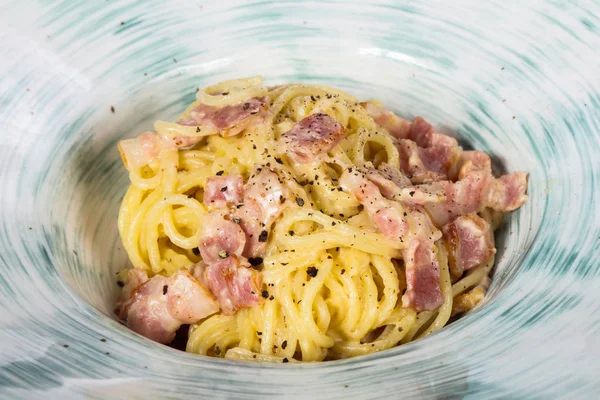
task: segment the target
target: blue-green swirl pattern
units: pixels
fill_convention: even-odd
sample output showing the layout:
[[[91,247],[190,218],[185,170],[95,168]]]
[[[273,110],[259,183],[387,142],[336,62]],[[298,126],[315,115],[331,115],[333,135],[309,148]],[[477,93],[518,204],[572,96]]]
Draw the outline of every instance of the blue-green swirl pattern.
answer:
[[[0,398],[238,398],[263,399],[267,396],[294,398],[437,398],[595,398],[600,389],[600,214],[597,210],[600,194],[600,5],[598,1],[395,1],[188,1],[184,0],[36,1],[7,0],[0,8]],[[182,353],[142,338],[115,322],[111,309],[117,292],[114,273],[128,263],[115,227],[118,207],[128,183],[115,143],[151,127],[152,120],[174,118],[194,97],[195,88],[225,79],[262,73],[270,84],[294,81],[316,82],[343,88],[362,98],[377,97],[406,117],[421,115],[470,146],[493,153],[498,169],[530,172],[529,203],[508,218],[499,245],[499,260],[486,304],[449,327],[424,339],[379,354],[313,365],[259,365],[211,359]]]

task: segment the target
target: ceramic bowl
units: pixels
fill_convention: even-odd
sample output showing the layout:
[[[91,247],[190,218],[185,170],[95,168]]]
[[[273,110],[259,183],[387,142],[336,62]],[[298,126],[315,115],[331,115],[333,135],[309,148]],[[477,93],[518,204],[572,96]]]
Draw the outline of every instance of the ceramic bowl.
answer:
[[[353,2],[323,1],[100,1],[67,0],[50,2],[7,1],[0,12],[0,285],[0,398],[263,398],[270,396],[293,398],[591,398],[598,394],[600,362],[600,213],[596,210],[600,197],[600,5],[563,1],[541,2],[461,0],[452,2],[371,0]],[[378,98],[403,117],[424,116],[442,131],[456,136],[464,145],[492,153],[497,170],[529,172],[529,203],[508,217],[499,237],[499,255],[490,292],[481,306],[462,319],[422,340],[369,356],[319,364],[277,365],[235,362],[190,355],[152,342],[118,324],[112,311],[117,291],[115,272],[129,263],[117,233],[117,211],[129,181],[115,143],[151,127],[153,119],[174,119],[194,98],[196,89],[225,79],[262,74],[268,84],[298,81],[338,86],[363,99]]]

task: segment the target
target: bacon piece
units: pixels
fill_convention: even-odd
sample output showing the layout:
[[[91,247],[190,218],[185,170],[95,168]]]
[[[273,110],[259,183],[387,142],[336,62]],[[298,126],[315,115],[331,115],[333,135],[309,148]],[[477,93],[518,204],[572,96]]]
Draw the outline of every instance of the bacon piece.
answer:
[[[444,192],[446,198],[445,202],[428,204],[425,207],[436,225],[441,227],[449,222],[458,216],[478,211],[480,209],[487,190],[493,177],[485,171],[475,171],[468,174],[460,180],[456,182],[444,181],[432,183],[429,187],[440,189]]]
[[[290,191],[277,174],[271,170],[265,167],[257,167],[250,177],[244,188],[244,196],[243,205],[234,212],[234,218],[239,218],[241,227],[247,236],[247,239],[243,253],[247,257],[256,257],[261,255],[264,251],[270,230],[273,223],[290,202]]]
[[[241,175],[230,175],[228,176],[216,176],[207,178],[203,198],[204,204],[210,209],[214,209],[222,207],[230,207],[241,203],[243,195],[243,179]]]
[[[407,287],[406,291],[402,297],[402,303],[404,307],[411,307],[418,311],[434,310],[441,306],[444,301],[440,286],[440,265],[435,251],[435,247],[431,241],[422,240],[418,238],[414,238],[408,243],[408,247],[403,252]]]
[[[267,98],[252,98],[238,104],[221,107],[216,107],[200,104],[189,112],[190,119],[177,121],[180,125],[204,126],[200,129],[213,129],[225,136],[232,136],[240,132],[244,129],[255,119],[257,114],[267,106]]]
[[[362,204],[375,225],[382,234],[387,237],[394,240],[402,240],[403,236],[407,234],[408,225],[404,218],[404,208],[398,203],[384,198],[375,184],[369,180],[359,171],[353,168],[352,172],[346,170],[339,179],[340,186],[353,194]]]
[[[317,156],[330,150],[341,140],[344,135],[344,128],[334,119],[324,113],[319,113],[310,115],[294,125],[292,129],[282,135],[281,139],[285,146],[288,156],[295,161],[299,163],[306,163],[314,160]]]
[[[409,139],[415,142],[419,146],[423,148],[430,147],[455,147],[458,145],[457,140],[453,138],[435,131],[432,126],[420,117],[416,117],[412,123],[409,121],[397,116],[393,113],[372,103],[360,103],[375,121],[379,125],[386,129],[390,134],[398,139]]]
[[[261,281],[260,273],[252,268],[244,259],[240,259],[234,256],[230,256],[208,266],[205,271],[205,279],[208,284],[211,291],[218,300],[223,314],[227,315],[231,315],[241,308],[253,307],[259,305],[263,300],[260,293]]]
[[[489,224],[475,213],[471,213],[459,217],[442,228],[446,244],[450,269],[454,276],[460,276],[464,271],[480,265],[488,260],[495,254],[496,250],[492,242],[492,232]]]
[[[218,261],[221,259],[234,254],[240,256],[246,244],[246,237],[240,225],[226,218],[227,216],[222,212],[218,210],[204,215],[201,222],[202,226],[202,232],[199,245],[200,255],[205,263],[210,264]]]
[[[181,325],[194,323],[220,310],[218,304],[206,288],[186,270],[180,270],[168,278],[158,274],[140,286],[133,294],[124,310],[129,328],[150,339],[165,344],[169,343],[174,339],[176,331]]]
[[[375,121],[379,125],[386,129],[391,135],[399,139],[408,139],[410,136],[412,128],[412,123],[409,121],[397,116],[393,113],[372,103],[367,102],[361,104]]]
[[[494,179],[486,198],[486,205],[497,211],[501,211],[506,212],[515,210],[521,207],[526,201],[528,197],[525,193],[527,189],[527,174],[520,172],[516,172],[508,175],[504,175],[497,179]]]
[[[412,186],[411,182],[398,170],[384,163],[376,169],[367,167],[366,172],[367,179],[375,184],[383,196],[388,199],[411,205],[421,205],[434,202],[441,202],[445,200],[445,195],[441,189],[428,185],[416,186]]]
[[[202,137],[173,137],[165,136],[152,132],[145,132],[136,138],[119,141],[118,146],[124,164],[127,169],[138,169],[146,165],[159,156],[163,149],[178,149],[190,147],[202,140]]]
[[[460,152],[460,147],[453,147],[437,146],[424,148],[418,147],[416,143],[410,140],[402,139],[397,142],[397,147],[400,155],[401,167],[404,173],[408,175],[413,183],[419,183],[439,181],[448,179],[450,170],[458,159],[458,155]]]
[[[142,269],[138,268],[132,268],[127,271],[127,275],[125,279],[124,285],[118,300],[115,311],[120,319],[124,319],[126,315],[126,308],[135,290],[149,279],[146,271]]]
[[[490,207],[497,211],[507,212],[519,208],[526,200],[527,178],[526,174],[519,172],[503,176],[497,179],[492,176],[490,168],[485,164],[476,165],[469,159],[461,168],[459,176],[460,180],[456,182],[445,181],[435,182],[428,186],[432,189],[441,189],[445,194],[446,200],[440,203],[426,204],[425,207],[438,226],[443,226],[458,216],[482,210],[486,207]]]
[[[454,138],[435,131],[432,126],[420,117],[416,117],[413,122],[410,137],[417,145],[424,148],[433,147],[454,147],[458,146],[458,142]]]

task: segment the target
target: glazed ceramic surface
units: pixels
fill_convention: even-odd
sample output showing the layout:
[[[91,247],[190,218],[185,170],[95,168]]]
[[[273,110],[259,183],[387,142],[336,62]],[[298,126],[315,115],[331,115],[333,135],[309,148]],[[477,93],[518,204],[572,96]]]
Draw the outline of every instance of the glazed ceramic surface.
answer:
[[[0,10],[0,398],[266,398],[468,398],[596,398],[600,387],[600,143],[600,3],[592,1],[319,1],[75,1],[3,1]],[[117,211],[129,181],[115,143],[150,128],[154,119],[172,119],[194,99],[195,89],[225,79],[262,74],[268,85],[296,81],[338,86],[361,98],[378,98],[403,117],[422,116],[466,145],[492,153],[498,170],[530,172],[529,203],[508,217],[499,237],[499,257],[490,291],[483,305],[462,319],[422,340],[369,356],[321,364],[285,365],[250,364],[200,357],[151,342],[118,324],[112,311],[117,291],[115,272],[129,264],[117,233]]]

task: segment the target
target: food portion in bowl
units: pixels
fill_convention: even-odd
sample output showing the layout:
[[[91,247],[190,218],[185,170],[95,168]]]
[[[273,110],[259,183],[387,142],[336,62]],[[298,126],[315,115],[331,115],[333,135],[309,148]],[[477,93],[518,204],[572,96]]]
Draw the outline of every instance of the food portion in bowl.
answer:
[[[454,138],[437,132],[419,116],[412,122],[398,117],[374,101],[362,102],[339,90],[322,86],[295,84],[268,87],[258,77],[224,82],[197,92],[197,100],[174,122],[156,121],[154,131],[118,143],[131,183],[121,205],[118,228],[133,267],[120,272],[122,292],[115,310],[129,328],[153,340],[169,344],[182,329],[188,334],[186,351],[224,358],[278,362],[338,359],[380,351],[426,336],[479,303],[486,293],[495,256],[494,233],[504,213],[515,210],[526,201],[527,175],[520,172],[494,177],[489,156],[481,151],[464,151]]]

